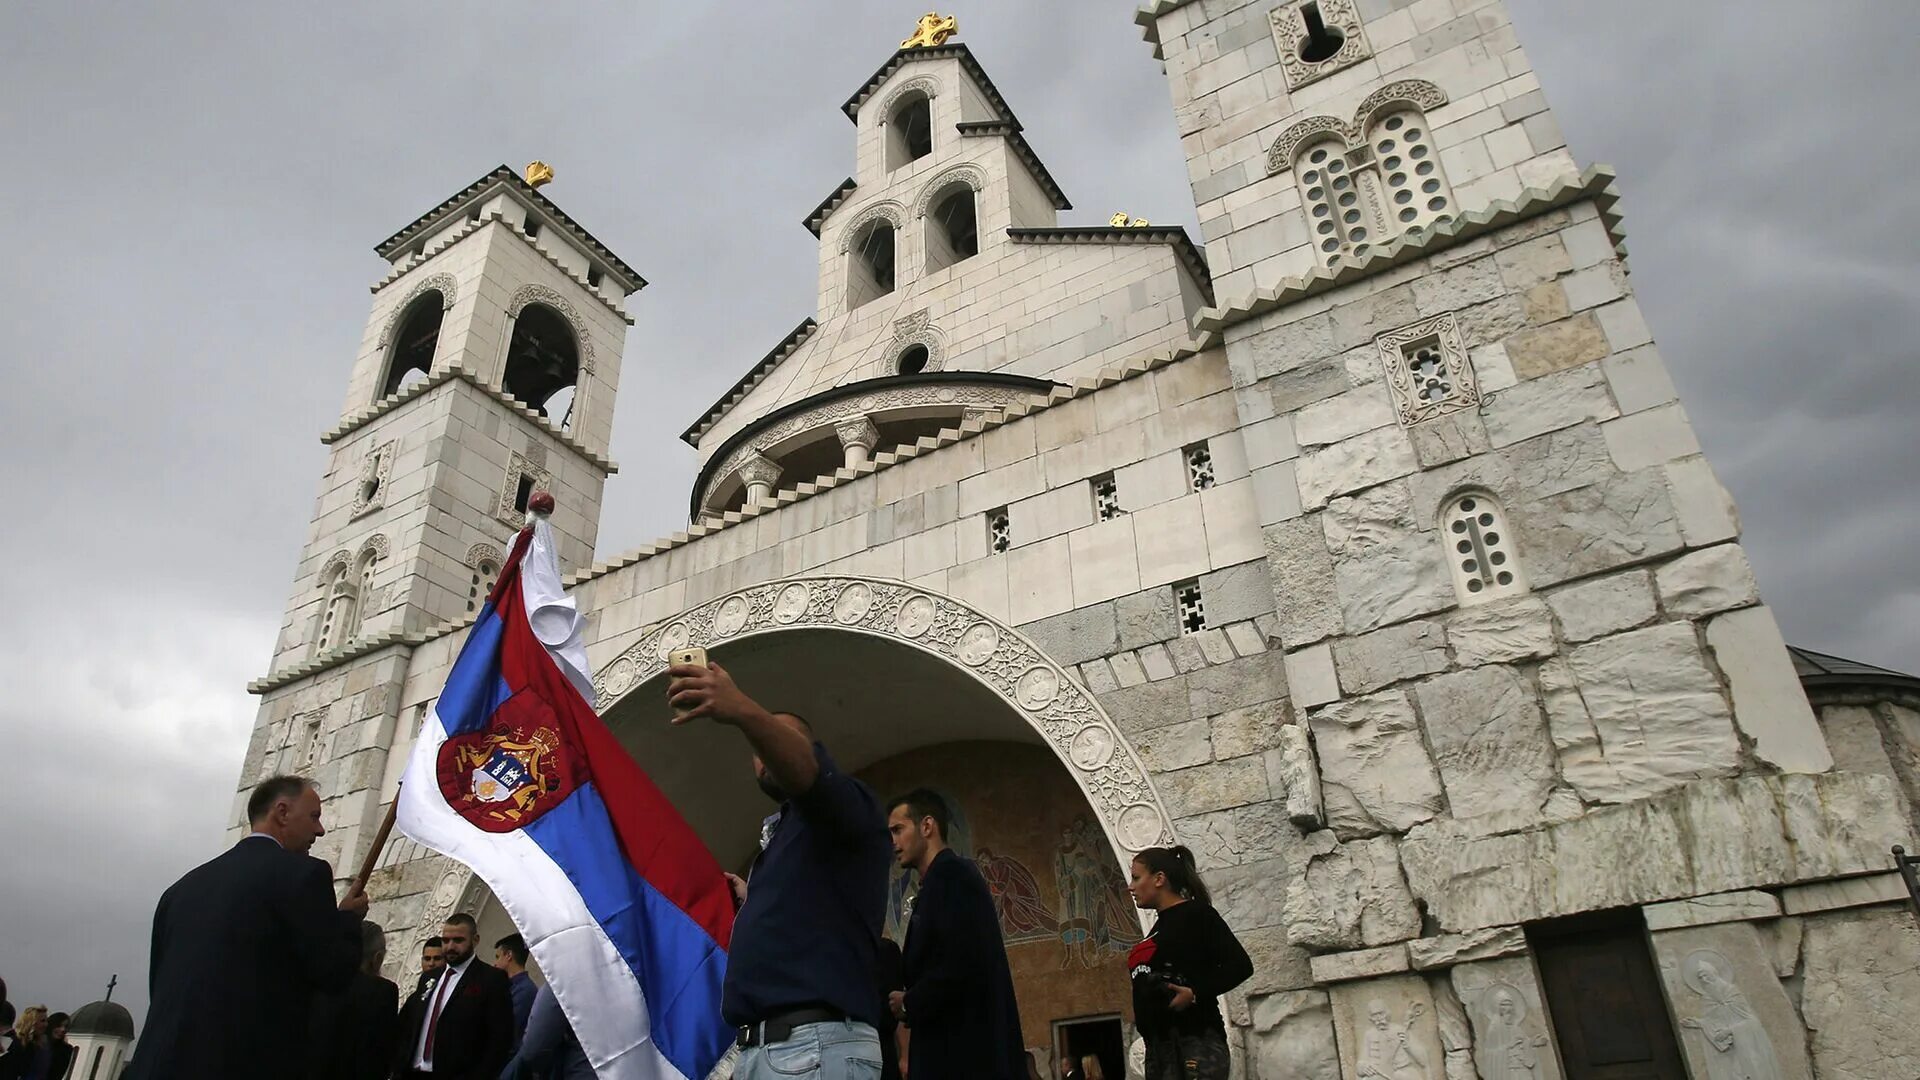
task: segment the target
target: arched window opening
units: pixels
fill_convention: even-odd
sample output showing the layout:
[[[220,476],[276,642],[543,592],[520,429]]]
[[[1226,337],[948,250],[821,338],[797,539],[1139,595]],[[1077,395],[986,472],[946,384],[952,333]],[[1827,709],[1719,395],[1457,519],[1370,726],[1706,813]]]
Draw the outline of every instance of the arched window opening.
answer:
[[[895,229],[887,221],[875,221],[867,226],[856,238],[851,247],[848,285],[849,309],[858,307],[893,291],[895,284]]]
[[[564,429],[569,427],[579,374],[579,353],[572,329],[561,313],[543,304],[533,303],[522,309],[515,320],[509,346],[503,385],[508,394],[542,413],[548,419]]]
[[[927,268],[929,272],[937,271],[978,253],[979,247],[975,195],[972,189],[964,184],[959,184],[936,198],[928,215],[927,234]]]
[[[925,94],[912,93],[897,106],[887,120],[888,137],[887,166],[889,170],[897,169],[932,152],[932,128],[931,101]]]
[[[358,566],[357,605],[356,618],[351,625],[344,628],[343,639],[357,636],[362,624],[372,613],[368,610],[373,594],[373,582],[378,555],[374,550],[367,550],[361,554]]]
[[[359,623],[358,592],[359,578],[343,560],[333,565],[323,584],[323,608],[316,652],[324,653],[342,644],[351,637]]]
[[[1377,117],[1369,130],[1369,139],[1384,183],[1383,204],[1398,233],[1417,234],[1424,229],[1452,221],[1455,212],[1450,191],[1441,172],[1437,154],[1421,112],[1407,109]]]
[[[902,352],[897,361],[897,374],[912,375],[925,371],[930,360],[929,350],[924,345],[914,345]]]
[[[1444,506],[1441,533],[1459,602],[1463,607],[1525,592],[1529,589],[1517,556],[1517,549],[1502,508],[1492,496],[1482,491],[1467,491],[1451,496]]]
[[[490,594],[498,574],[498,565],[490,560],[483,560],[473,567],[468,601],[466,606],[469,613],[475,612]]]
[[[425,379],[430,374],[444,315],[445,299],[440,291],[432,290],[423,294],[412,303],[402,317],[378,397],[384,399]]]

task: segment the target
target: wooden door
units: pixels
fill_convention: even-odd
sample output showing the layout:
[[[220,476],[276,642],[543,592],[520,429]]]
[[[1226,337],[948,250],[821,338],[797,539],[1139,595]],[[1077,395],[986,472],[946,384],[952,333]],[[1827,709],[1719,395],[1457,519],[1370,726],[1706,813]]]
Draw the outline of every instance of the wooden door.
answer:
[[[1550,921],[1527,928],[1567,1080],[1689,1080],[1646,940],[1646,930],[1637,910]]]

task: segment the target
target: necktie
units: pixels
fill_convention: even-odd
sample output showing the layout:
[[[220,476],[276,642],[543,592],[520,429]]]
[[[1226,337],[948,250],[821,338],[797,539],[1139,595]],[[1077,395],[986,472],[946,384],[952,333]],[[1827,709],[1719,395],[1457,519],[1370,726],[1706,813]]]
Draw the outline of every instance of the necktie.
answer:
[[[433,1060],[435,1034],[443,1000],[443,992],[452,980],[453,971],[450,969],[444,973],[435,989],[433,1002],[429,1018],[423,1052],[423,1059],[430,1066]]]

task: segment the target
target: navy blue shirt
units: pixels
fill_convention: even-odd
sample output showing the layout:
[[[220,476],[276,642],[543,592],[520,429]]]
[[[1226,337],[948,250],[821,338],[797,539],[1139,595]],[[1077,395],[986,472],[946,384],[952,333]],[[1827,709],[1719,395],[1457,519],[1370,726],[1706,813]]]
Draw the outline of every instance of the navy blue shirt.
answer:
[[[878,1027],[883,1009],[875,986],[892,848],[880,802],[866,785],[841,773],[821,744],[813,744],[819,775],[810,790],[782,805],[770,837],[751,869],[749,895],[734,924],[721,1008],[728,1024],[740,1026],[761,1022],[798,1008],[827,1007]]]

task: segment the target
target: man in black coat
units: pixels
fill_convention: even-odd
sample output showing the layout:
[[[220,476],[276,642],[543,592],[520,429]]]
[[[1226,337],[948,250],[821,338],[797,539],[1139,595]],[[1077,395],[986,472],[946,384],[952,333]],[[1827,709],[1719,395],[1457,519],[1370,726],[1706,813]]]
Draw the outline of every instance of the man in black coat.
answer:
[[[458,1080],[496,1080],[512,1055],[515,1032],[508,977],[501,969],[474,959],[478,926],[471,915],[458,912],[447,919],[441,931],[444,971],[410,998],[400,1014],[400,1040],[395,1067],[397,1076]]]
[[[1016,1001],[997,914],[988,885],[976,867],[946,847],[948,810],[939,795],[921,788],[891,802],[888,824],[899,862],[920,875],[904,949],[905,990],[891,994],[890,1007],[909,1031],[908,1080],[1026,1080],[1025,1056]]]
[[[362,966],[344,992],[316,995],[304,1070],[308,1080],[386,1080],[390,1075],[397,1037],[399,1000],[397,986],[379,974],[386,955],[385,933],[377,923],[363,923]]]
[[[323,833],[320,796],[308,779],[277,775],[254,788],[247,807],[252,832],[227,852],[189,872],[162,895],[155,914],[151,947],[149,1015],[126,1080],[237,1080],[285,1076],[290,1049],[304,1045],[314,992],[344,989],[362,959],[361,919],[368,899],[357,891],[335,906],[331,868],[306,853]]]

